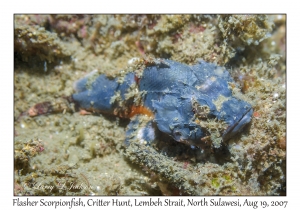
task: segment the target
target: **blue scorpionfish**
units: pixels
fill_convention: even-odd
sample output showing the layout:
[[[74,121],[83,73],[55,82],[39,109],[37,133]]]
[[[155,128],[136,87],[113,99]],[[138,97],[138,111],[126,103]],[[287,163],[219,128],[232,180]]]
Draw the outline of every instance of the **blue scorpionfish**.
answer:
[[[159,59],[159,62],[147,66],[138,77],[133,71],[120,78],[110,78],[103,74],[96,76],[91,74],[81,79],[75,83],[75,87],[76,93],[67,98],[69,102],[74,103],[78,108],[90,111],[111,114],[121,117],[132,119],[127,128],[125,143],[128,145],[132,139],[136,138],[147,143],[154,141],[158,130],[170,136],[176,141],[189,145],[193,148],[211,144],[216,147],[241,131],[251,120],[253,110],[250,104],[232,96],[231,85],[235,83],[225,68],[209,63],[202,61],[193,66],[189,66],[175,61]],[[53,112],[55,109],[50,102],[45,102],[36,105],[29,110],[31,116]],[[140,122],[145,119],[144,115],[148,116],[145,124]]]

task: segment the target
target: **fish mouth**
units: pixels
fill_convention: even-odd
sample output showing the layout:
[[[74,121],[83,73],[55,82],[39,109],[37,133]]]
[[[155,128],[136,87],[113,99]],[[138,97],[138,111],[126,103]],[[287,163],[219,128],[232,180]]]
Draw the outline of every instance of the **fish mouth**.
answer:
[[[226,129],[222,136],[223,141],[225,141],[229,139],[242,130],[244,126],[248,124],[251,120],[253,112],[253,110],[250,106],[250,108],[248,108],[241,118],[238,120],[232,125]]]

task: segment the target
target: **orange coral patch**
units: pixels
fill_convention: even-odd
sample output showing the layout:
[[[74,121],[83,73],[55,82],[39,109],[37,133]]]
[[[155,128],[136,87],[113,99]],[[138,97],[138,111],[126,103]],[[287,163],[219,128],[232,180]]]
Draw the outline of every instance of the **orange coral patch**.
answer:
[[[254,117],[259,118],[260,116],[259,112],[254,112],[253,115]]]

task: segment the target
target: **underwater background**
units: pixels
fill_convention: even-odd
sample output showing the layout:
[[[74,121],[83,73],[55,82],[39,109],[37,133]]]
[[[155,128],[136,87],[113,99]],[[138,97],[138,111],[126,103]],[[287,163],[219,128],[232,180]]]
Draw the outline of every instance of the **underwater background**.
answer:
[[[15,195],[286,195],[286,15],[194,15],[190,14],[180,15],[47,15],[14,15],[14,191]],[[84,115],[66,112],[32,117],[22,115],[27,109],[40,102],[58,100],[62,96],[68,96],[74,93],[73,84],[90,72],[95,71],[113,77],[138,67],[132,64],[132,60],[159,58],[170,59],[190,65],[197,63],[199,59],[221,66],[225,66],[234,80],[233,95],[251,104],[253,108],[252,122],[245,127],[242,133],[232,138],[220,149],[213,150],[210,157],[204,156],[201,151],[176,142],[167,136],[162,135],[155,145],[130,145],[127,149],[123,144],[129,120],[107,115]]]

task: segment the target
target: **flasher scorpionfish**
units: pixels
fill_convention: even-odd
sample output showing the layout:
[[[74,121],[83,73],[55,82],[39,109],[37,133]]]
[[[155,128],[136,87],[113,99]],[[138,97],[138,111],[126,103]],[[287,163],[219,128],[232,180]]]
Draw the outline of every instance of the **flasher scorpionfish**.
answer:
[[[76,107],[85,110],[94,112],[112,114],[117,116],[132,119],[127,128],[125,143],[128,145],[132,139],[137,139],[141,142],[150,143],[155,140],[157,132],[162,132],[170,136],[176,141],[195,147],[204,147],[213,143],[213,147],[218,147],[223,142],[229,139],[241,131],[251,120],[253,109],[249,103],[232,96],[231,86],[234,82],[229,73],[225,68],[209,63],[200,60],[196,65],[190,66],[175,61],[161,59],[146,67],[139,76],[133,72],[128,73],[122,78],[110,78],[103,74],[99,75],[90,74],[76,82],[74,86],[76,92],[72,96],[63,98],[70,104],[74,103]],[[31,116],[50,113],[64,109],[69,109],[68,105],[55,107],[51,102],[43,102],[32,107],[26,112]],[[142,123],[143,115],[147,115],[147,122]]]

